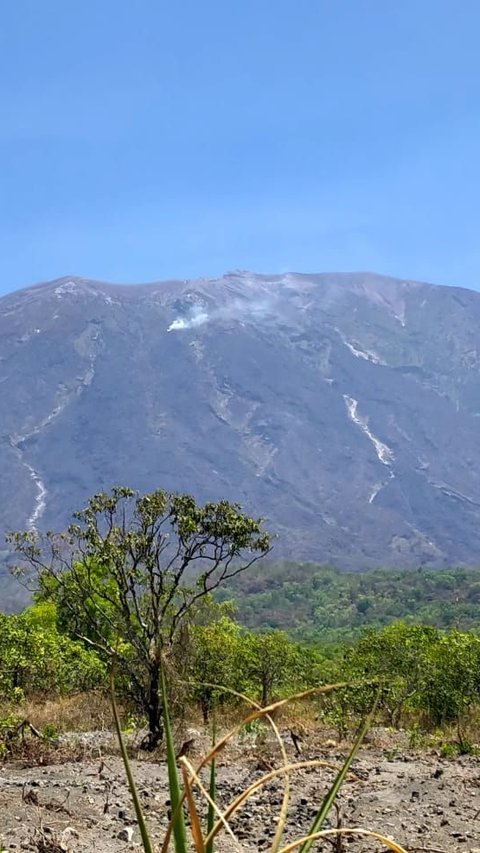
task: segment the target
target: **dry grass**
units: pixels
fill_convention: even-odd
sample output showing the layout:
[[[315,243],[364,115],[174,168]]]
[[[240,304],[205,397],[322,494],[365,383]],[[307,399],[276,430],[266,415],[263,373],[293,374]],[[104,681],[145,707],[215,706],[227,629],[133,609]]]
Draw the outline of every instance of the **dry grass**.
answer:
[[[39,853],[64,853],[67,848],[62,842],[60,837],[50,829],[41,827],[34,831],[31,840],[31,848]]]
[[[44,697],[31,698],[20,705],[5,703],[0,704],[0,718],[14,717],[28,724],[19,726],[16,732],[14,723],[12,735],[5,743],[6,749],[1,757],[25,767],[43,766],[57,763],[82,761],[91,756],[92,748],[97,756],[104,752],[103,748],[93,747],[74,738],[66,740],[58,739],[62,734],[98,731],[110,732],[112,728],[112,715],[111,704],[108,698],[97,691],[73,696],[48,699]]]
[[[36,736],[22,729],[22,733],[6,742],[6,749],[2,754],[2,759],[21,767],[32,767],[81,761],[85,759],[85,748],[76,743],[60,745]]]
[[[6,703],[0,703],[0,717],[5,717],[11,714],[15,714],[26,718],[37,728],[42,732],[46,726],[53,727],[58,733],[73,731],[79,732],[96,730],[103,731],[112,729],[112,715],[110,698],[98,692],[91,692],[64,697],[58,697],[50,699],[43,697],[30,698],[20,706]]]

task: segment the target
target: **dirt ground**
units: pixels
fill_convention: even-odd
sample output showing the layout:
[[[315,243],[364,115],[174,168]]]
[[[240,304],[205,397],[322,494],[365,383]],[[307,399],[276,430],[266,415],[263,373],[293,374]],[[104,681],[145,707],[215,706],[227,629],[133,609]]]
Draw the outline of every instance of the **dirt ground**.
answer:
[[[81,760],[28,767],[20,760],[0,764],[0,850],[85,853],[141,850],[140,838],[120,758],[113,753],[105,732],[82,735],[79,746],[83,753]],[[451,853],[457,851],[480,853],[480,758],[471,756],[447,760],[431,752],[413,752],[399,745],[386,747],[374,742],[364,747],[354,763],[354,773],[346,782],[330,818],[332,826],[368,827],[394,839],[412,853]],[[248,800],[232,824],[240,845],[222,834],[215,849],[220,853],[267,851],[273,837],[283,791],[283,783],[277,778]],[[238,739],[219,759],[219,798],[225,806],[245,787],[265,773],[268,767],[281,766],[272,744],[258,743],[255,738]],[[168,820],[169,804],[164,760],[137,758],[131,762],[156,850],[160,850]],[[334,773],[327,768],[307,768],[295,774],[285,838],[290,841],[307,831]],[[315,744],[306,744],[301,759],[322,759],[338,763],[348,750],[321,739]],[[367,838],[344,837],[342,847],[325,842],[313,849],[357,853],[386,849]],[[206,745],[199,732],[190,760],[195,764]],[[285,743],[290,760],[296,760],[293,745],[285,732]]]

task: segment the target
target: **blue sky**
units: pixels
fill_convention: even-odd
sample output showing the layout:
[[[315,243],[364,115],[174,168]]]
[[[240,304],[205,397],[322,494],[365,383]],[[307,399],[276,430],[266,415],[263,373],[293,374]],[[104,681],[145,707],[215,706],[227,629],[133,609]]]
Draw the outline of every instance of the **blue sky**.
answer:
[[[476,0],[255,0],[178,0],[168,3],[161,0],[83,0],[82,4],[55,0],[17,0],[3,4],[0,16],[0,293],[67,274],[125,282],[217,275],[239,267],[264,272],[369,269],[394,275],[480,288],[479,206],[480,202],[480,3]]]

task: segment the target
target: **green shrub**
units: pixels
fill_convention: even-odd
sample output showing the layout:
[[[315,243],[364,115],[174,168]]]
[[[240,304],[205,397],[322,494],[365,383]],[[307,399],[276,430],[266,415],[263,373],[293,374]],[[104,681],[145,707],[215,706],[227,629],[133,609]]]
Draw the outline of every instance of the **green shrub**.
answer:
[[[105,684],[106,672],[105,666],[94,652],[85,648],[81,642],[72,640],[59,632],[56,626],[54,605],[37,604],[18,615],[0,615],[0,698],[15,703],[22,702],[25,697],[35,695],[53,696],[89,690]]]

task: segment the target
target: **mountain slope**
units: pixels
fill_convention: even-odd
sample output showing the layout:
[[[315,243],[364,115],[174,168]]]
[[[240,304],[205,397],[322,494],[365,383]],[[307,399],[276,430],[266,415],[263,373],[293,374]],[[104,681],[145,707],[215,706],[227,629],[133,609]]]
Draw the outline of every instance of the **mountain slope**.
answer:
[[[392,279],[370,274],[342,274],[265,276],[239,272],[217,279],[121,287],[72,277],[31,288],[0,298],[0,526],[3,530],[30,526],[62,528],[91,493],[121,482],[145,490],[157,487],[192,492],[201,500],[228,497],[241,502],[249,512],[266,516],[268,525],[279,533],[275,555],[331,562],[342,567],[436,565],[477,563],[480,514],[480,295],[474,292]]]

